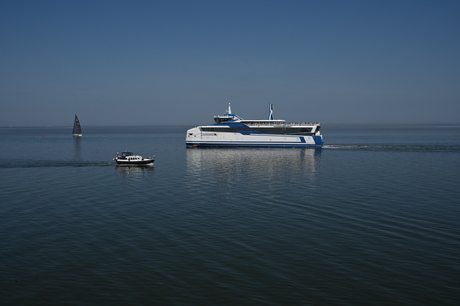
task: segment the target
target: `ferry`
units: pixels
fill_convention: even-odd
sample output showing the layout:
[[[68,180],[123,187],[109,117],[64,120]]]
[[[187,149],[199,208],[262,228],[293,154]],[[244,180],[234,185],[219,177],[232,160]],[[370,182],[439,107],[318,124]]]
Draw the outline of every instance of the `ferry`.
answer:
[[[187,130],[186,139],[186,147],[270,147],[293,148],[321,148],[323,145],[323,139],[320,131],[321,123],[288,123],[284,120],[276,119],[273,118],[273,104],[269,104],[269,114],[267,120],[246,120],[237,115],[232,113],[230,102],[226,113],[223,115],[214,116],[214,124],[211,125],[199,126]]]

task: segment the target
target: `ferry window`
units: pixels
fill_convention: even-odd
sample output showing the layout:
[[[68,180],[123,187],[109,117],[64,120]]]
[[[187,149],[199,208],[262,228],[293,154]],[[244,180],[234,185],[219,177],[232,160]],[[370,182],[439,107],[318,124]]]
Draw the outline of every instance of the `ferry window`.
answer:
[[[187,134],[190,136],[191,136],[194,134],[192,133]]]

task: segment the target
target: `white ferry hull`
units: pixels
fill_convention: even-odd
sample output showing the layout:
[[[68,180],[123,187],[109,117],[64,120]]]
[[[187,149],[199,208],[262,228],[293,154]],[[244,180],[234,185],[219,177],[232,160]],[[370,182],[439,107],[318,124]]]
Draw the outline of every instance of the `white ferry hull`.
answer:
[[[187,131],[186,144],[189,147],[270,147],[293,148],[321,148],[323,144],[323,140],[321,135],[316,136],[306,135],[269,134],[244,134],[236,132],[203,132],[198,128],[193,128]]]

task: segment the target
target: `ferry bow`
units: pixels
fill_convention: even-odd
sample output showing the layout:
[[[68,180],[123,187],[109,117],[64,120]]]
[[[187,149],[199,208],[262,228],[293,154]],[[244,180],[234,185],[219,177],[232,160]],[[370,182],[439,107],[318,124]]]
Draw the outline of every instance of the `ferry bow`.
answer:
[[[323,138],[320,132],[321,123],[288,123],[283,120],[277,119],[273,119],[273,105],[270,103],[268,120],[246,120],[232,113],[230,102],[227,111],[224,115],[214,116],[214,125],[197,126],[188,130],[186,136],[186,143],[187,147],[271,147],[294,148],[321,148],[323,145]]]

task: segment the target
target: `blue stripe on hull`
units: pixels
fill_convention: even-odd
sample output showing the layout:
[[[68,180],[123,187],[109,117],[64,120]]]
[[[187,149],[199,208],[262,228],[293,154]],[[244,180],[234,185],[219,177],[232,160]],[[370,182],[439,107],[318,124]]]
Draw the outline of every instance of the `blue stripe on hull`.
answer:
[[[317,145],[321,145],[322,147],[323,143],[323,140],[321,136],[312,136],[314,141],[315,141],[316,146]]]
[[[206,140],[202,141],[198,140],[192,141],[186,141],[186,146],[189,147],[250,147],[273,148],[321,148],[323,145],[323,141],[322,136],[303,136],[291,137],[290,141],[279,141],[271,140],[260,141],[255,140],[250,136],[245,136],[248,140],[244,141],[238,140],[233,141],[229,140],[217,140],[219,137],[215,140]],[[307,142],[307,137],[309,137],[309,142]],[[311,142],[312,139],[314,143]]]
[[[187,148],[188,147],[248,147],[271,148],[321,148],[323,144],[308,144],[304,143],[292,144],[284,143],[286,144],[253,144],[255,143],[249,144],[240,144],[218,143],[186,143]]]

